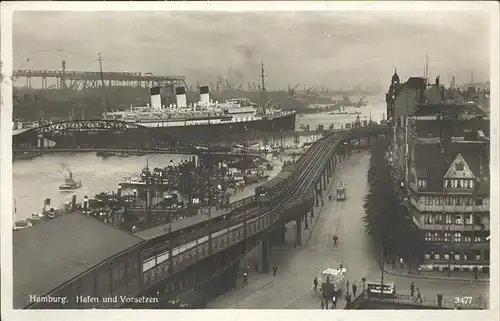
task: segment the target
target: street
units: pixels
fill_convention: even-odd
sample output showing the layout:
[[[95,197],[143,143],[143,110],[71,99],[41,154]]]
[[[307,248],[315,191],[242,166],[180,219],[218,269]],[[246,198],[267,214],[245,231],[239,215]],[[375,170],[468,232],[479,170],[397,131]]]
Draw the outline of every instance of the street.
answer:
[[[368,281],[380,282],[380,271],[378,250],[370,236],[365,233],[363,202],[368,190],[367,175],[370,157],[368,152],[356,153],[339,169],[329,192],[332,196],[332,201],[328,203],[328,194],[325,194],[325,205],[308,241],[303,237],[304,248],[288,249],[273,248],[271,264],[277,263],[279,267],[277,275],[259,276],[260,282],[268,282],[263,277],[272,280],[272,284],[259,289],[252,293],[238,294],[239,288],[224,296],[241,295],[237,303],[230,306],[224,305],[226,300],[222,297],[209,304],[209,308],[274,309],[320,309],[321,295],[313,290],[313,278],[326,268],[339,268],[341,260],[347,270],[346,277],[350,284],[357,282],[358,292],[362,290],[361,278],[365,276]],[[456,296],[480,296],[487,297],[490,285],[486,282],[478,282],[472,286],[469,281],[452,281],[402,277],[385,274],[383,283],[394,282],[398,294],[409,294],[409,282],[414,281],[417,288],[420,288],[423,298],[434,299],[438,291],[446,298],[452,298]],[[345,201],[335,201],[335,189],[341,181],[345,185],[347,197]],[[337,304],[337,309],[344,308],[345,302],[342,297]],[[333,235],[338,235],[338,246],[333,246]],[[234,296],[226,302],[235,302]],[[253,282],[250,276],[249,283]]]

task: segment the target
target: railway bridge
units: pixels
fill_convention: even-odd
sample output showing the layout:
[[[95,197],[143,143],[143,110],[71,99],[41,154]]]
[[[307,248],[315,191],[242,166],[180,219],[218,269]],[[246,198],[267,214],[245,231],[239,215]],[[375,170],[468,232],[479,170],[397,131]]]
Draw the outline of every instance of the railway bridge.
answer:
[[[101,240],[108,245],[100,249],[109,249],[107,257],[98,257],[91,263],[87,257],[87,268],[71,266],[65,269],[64,277],[56,271],[66,267],[57,265],[59,261],[68,264],[68,255],[78,262],[83,261],[82,252],[95,253],[96,249],[62,250],[55,254],[51,250],[54,266],[38,269],[35,277],[24,271],[27,266],[34,266],[31,261],[51,246],[29,249],[15,246],[14,269],[19,274],[14,276],[14,302],[21,308],[142,308],[165,307],[165,303],[184,296],[209,299],[235,286],[241,259],[257,246],[262,246],[261,272],[269,271],[271,246],[284,240],[284,224],[290,221],[296,221],[296,243],[301,244],[302,223],[307,229],[307,215],[313,215],[312,207],[319,199],[342,160],[348,156],[354,147],[353,140],[368,139],[377,139],[382,135],[388,135],[386,126],[373,125],[365,128],[358,128],[330,133],[312,145],[306,153],[290,168],[284,168],[283,173],[289,171],[288,175],[279,175],[268,183],[268,197],[264,199],[258,194],[230,205],[232,210],[213,217],[199,218],[196,223],[187,225],[180,222],[173,222],[169,228],[160,227],[131,235],[121,231],[115,231],[118,245],[113,247],[109,244],[114,237],[109,231]],[[53,221],[75,220],[80,224],[78,229],[73,229],[67,241],[59,234],[56,242],[77,247],[84,246],[75,233],[88,235],[89,231],[81,231],[82,221],[94,220],[76,213],[61,217]],[[69,298],[64,306],[60,302],[44,303],[28,303],[26,296],[28,292]],[[32,231],[38,228],[50,229],[52,224],[42,224],[14,233],[14,243],[29,245],[29,234],[43,235]],[[77,295],[93,297],[135,297],[136,299],[128,302],[103,300],[91,302],[75,302]],[[93,235],[91,245],[97,248],[98,235]],[[49,280],[51,276],[58,280],[49,285],[39,280]],[[27,290],[26,285],[30,283],[30,278],[38,287]],[[22,284],[24,292],[16,290],[16,284]],[[37,240],[47,244],[52,241]],[[45,237],[52,237],[48,230]]]

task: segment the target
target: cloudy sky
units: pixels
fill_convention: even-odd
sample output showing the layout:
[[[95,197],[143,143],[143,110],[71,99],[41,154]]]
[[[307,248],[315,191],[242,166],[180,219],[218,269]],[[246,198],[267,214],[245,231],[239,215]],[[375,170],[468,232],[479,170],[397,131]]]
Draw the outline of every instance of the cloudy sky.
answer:
[[[440,74],[442,81],[449,81],[454,74],[459,84],[468,81],[472,69],[478,82],[488,80],[489,60],[488,17],[484,13],[474,12],[391,13],[387,12],[337,12],[252,12],[241,13],[197,12],[15,12],[13,20],[14,69],[60,69],[61,60],[67,61],[67,70],[98,70],[97,54],[102,53],[104,71],[152,72],[159,75],[184,74],[190,84],[215,82],[218,76],[227,77],[233,83],[247,86],[247,82],[259,81],[259,65],[262,60],[265,64],[269,88],[284,88],[289,84],[324,84],[334,87],[346,87],[357,84],[386,86],[395,66],[403,77],[423,74],[426,50],[429,56],[429,71],[432,78]]]

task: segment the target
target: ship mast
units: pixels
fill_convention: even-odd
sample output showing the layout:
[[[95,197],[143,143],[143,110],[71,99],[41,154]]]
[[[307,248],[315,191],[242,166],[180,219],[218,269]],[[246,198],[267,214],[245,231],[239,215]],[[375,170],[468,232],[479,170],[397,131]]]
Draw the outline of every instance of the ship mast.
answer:
[[[104,115],[105,121],[107,118],[107,106],[105,89],[105,85],[103,72],[102,65],[102,58],[100,52],[98,55],[98,59],[100,67],[100,73],[102,85],[103,102],[104,108]]]

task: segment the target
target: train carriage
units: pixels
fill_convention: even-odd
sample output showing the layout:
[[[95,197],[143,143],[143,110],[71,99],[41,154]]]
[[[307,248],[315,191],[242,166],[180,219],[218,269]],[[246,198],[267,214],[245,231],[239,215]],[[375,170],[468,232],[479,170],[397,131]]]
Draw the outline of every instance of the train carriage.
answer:
[[[283,196],[290,187],[291,187],[295,180],[295,176],[298,174],[293,163],[289,165],[285,165],[282,171],[276,176],[272,179],[268,181],[260,186],[256,187],[255,192],[256,200],[260,207],[261,206],[278,199]]]

